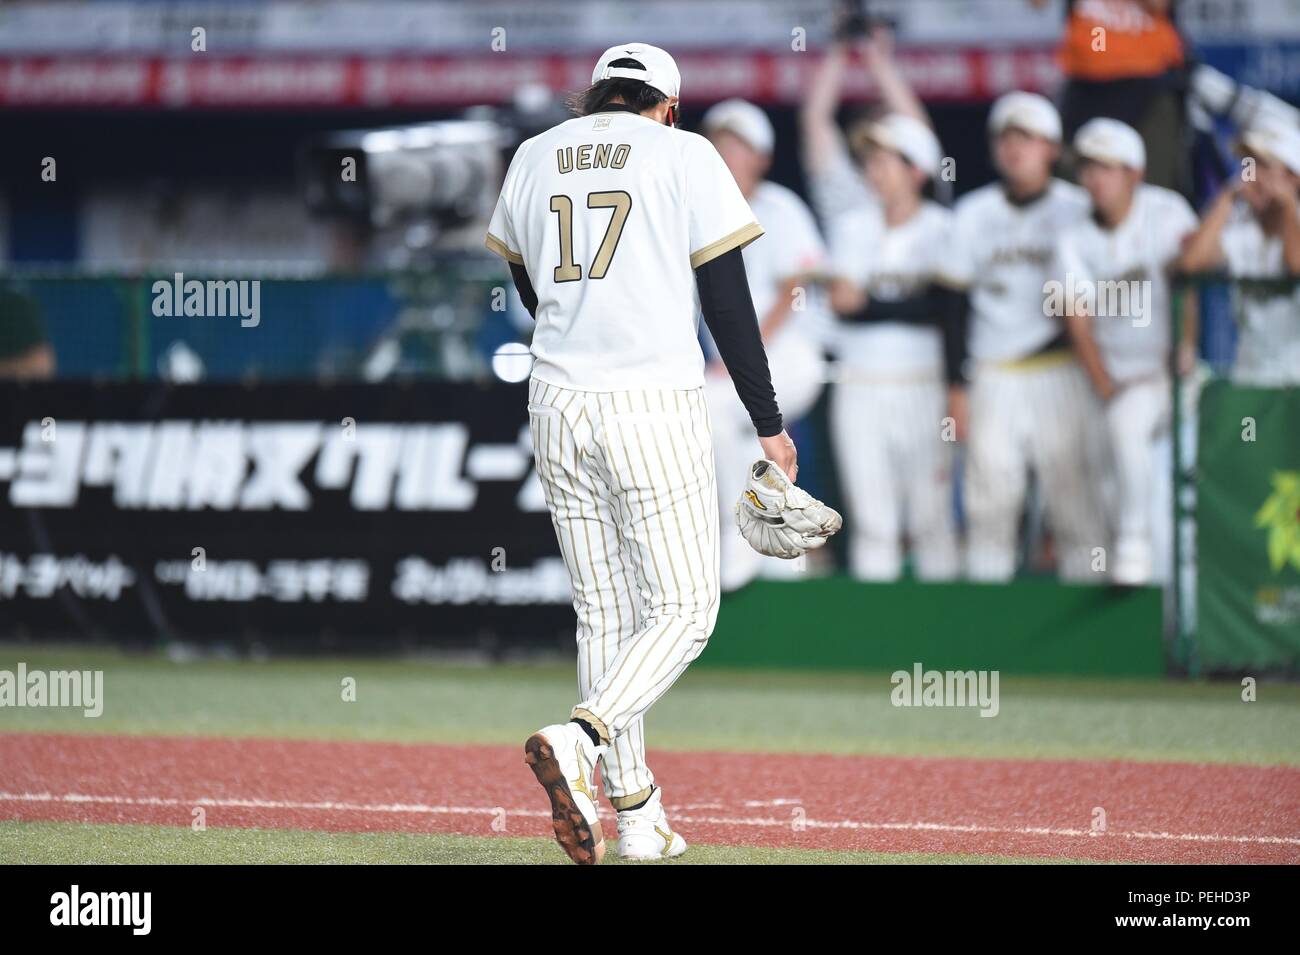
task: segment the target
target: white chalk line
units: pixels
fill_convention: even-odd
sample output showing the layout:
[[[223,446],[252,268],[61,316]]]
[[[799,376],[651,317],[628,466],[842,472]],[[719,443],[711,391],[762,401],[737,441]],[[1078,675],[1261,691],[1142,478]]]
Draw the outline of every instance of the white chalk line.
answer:
[[[1031,835],[1070,838],[1115,838],[1156,841],[1285,845],[1300,846],[1300,837],[1128,831],[1111,829],[1101,832],[1084,829],[1041,827],[1006,827],[926,822],[867,822],[856,820],[831,820],[718,816],[673,813],[673,820],[681,824],[710,824],[767,828],[866,831],[905,831],[971,834]],[[358,812],[384,814],[417,814],[451,816],[494,816],[500,814],[528,817],[549,818],[551,812],[531,809],[397,803],[370,804],[329,801],[310,802],[275,800],[202,797],[193,799],[93,795],[72,793],[18,793],[0,792],[0,802],[121,805],[168,807]],[[798,806],[798,800],[778,799],[759,804]]]

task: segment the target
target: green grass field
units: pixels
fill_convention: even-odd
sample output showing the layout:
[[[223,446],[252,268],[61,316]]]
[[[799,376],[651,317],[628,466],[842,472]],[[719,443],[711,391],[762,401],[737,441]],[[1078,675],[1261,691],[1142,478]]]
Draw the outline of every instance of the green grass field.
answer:
[[[1043,758],[1106,758],[1300,765],[1300,685],[1262,683],[1256,703],[1243,703],[1238,683],[1003,677],[998,716],[979,719],[971,709],[892,707],[888,674],[798,673],[697,669],[688,671],[649,717],[655,747],[682,750],[793,751],[857,754]],[[174,664],[160,655],[133,656],[102,649],[27,650],[15,645],[0,645],[0,669],[14,669],[21,659],[31,669],[103,669],[106,701],[102,717],[89,719],[70,709],[0,709],[0,732],[58,732],[242,736],[430,742],[514,744],[534,728],[569,712],[577,686],[570,666],[474,665],[411,660],[316,659],[257,662],[206,660]],[[343,702],[340,684],[348,676],[356,681],[357,702]]]
[[[1300,686],[1262,683],[1256,703],[1243,702],[1236,682],[1109,681],[1006,677],[1000,683],[1000,714],[989,720],[971,710],[892,707],[888,674],[830,674],[689,670],[648,719],[652,748],[670,749],[999,758],[1114,758],[1138,760],[1300,766]],[[108,649],[28,647],[0,644],[0,668],[104,670],[104,715],[90,720],[74,709],[0,708],[0,732],[263,737],[516,745],[529,731],[568,712],[576,686],[568,665],[482,665],[414,660],[334,659],[172,662],[161,654],[129,655]],[[549,839],[382,833],[335,833],[282,829],[212,829],[196,840],[186,829],[154,826],[0,821],[0,859],[12,862],[412,862],[525,863],[562,861]],[[694,845],[683,863],[1025,862],[996,856],[915,855]],[[355,680],[356,702],[343,702],[341,688],[346,677]]]
[[[143,860],[163,864],[242,864],[254,858],[263,863],[326,864],[570,864],[549,838],[534,838],[388,833],[341,833],[295,830],[212,829],[197,838],[188,829],[138,825],[91,825],[68,823],[24,823],[0,821],[0,859],[38,864],[131,864]],[[1021,857],[853,852],[694,845],[685,855],[665,865],[926,863],[931,864],[1010,864],[1020,862],[1060,863],[1061,859],[1025,859]],[[613,852],[607,854],[605,865],[634,864],[621,863]]]

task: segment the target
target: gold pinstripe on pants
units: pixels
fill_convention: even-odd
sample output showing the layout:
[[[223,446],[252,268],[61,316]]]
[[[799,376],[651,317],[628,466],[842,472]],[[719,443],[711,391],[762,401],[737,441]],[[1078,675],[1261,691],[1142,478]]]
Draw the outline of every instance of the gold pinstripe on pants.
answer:
[[[645,764],[643,715],[701,652],[715,623],[720,597],[718,582],[718,521],[710,428],[702,389],[588,392],[562,388],[533,379],[530,385],[530,424],[538,473],[573,588],[577,625],[580,710],[612,738],[602,769],[608,793],[617,800],[638,795],[653,785],[653,775]]]

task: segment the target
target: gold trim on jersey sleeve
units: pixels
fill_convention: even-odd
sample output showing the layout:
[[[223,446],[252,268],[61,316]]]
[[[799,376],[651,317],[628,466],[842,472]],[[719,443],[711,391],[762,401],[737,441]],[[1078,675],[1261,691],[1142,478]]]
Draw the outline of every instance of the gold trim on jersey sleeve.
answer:
[[[692,270],[734,249],[742,248],[763,235],[765,230],[756,222],[752,222],[730,234],[706,246],[691,254],[690,261]]]
[[[485,238],[484,245],[490,251],[511,263],[519,265],[525,265],[521,254],[510,250],[504,242],[489,232]]]

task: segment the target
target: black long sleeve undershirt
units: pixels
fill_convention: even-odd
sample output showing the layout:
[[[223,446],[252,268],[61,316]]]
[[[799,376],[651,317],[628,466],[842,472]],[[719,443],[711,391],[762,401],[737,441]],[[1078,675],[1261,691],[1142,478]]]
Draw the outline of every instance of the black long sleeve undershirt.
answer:
[[[536,318],[536,309],[538,302],[538,298],[524,266],[513,262],[509,265],[514,285],[522,302],[531,317]]]
[[[767,358],[750,292],[741,250],[734,249],[696,268],[695,272],[703,317],[736,389],[760,437],[779,435],[783,429],[783,422],[773,389]]]
[[[946,380],[950,386],[966,385],[965,368],[968,356],[968,335],[970,304],[969,293],[940,286],[939,290]]]
[[[839,316],[841,320],[853,324],[888,322],[938,326],[942,335],[945,379],[951,386],[965,382],[964,369],[967,353],[967,334],[969,298],[966,294],[932,283],[922,293],[897,300],[872,299],[859,311]]]
[[[934,325],[939,314],[939,305],[938,296],[929,290],[923,293],[896,300],[873,298],[858,311],[840,316],[843,320],[852,324],[861,324],[887,322],[898,322],[911,324]]]
[[[783,422],[772,386],[769,367],[748,285],[741,250],[734,249],[705,263],[695,270],[703,317],[740,397],[752,420],[759,436],[766,437],[781,434]],[[536,293],[523,266],[511,262],[510,269],[514,284],[525,307],[534,318],[538,301]]]

